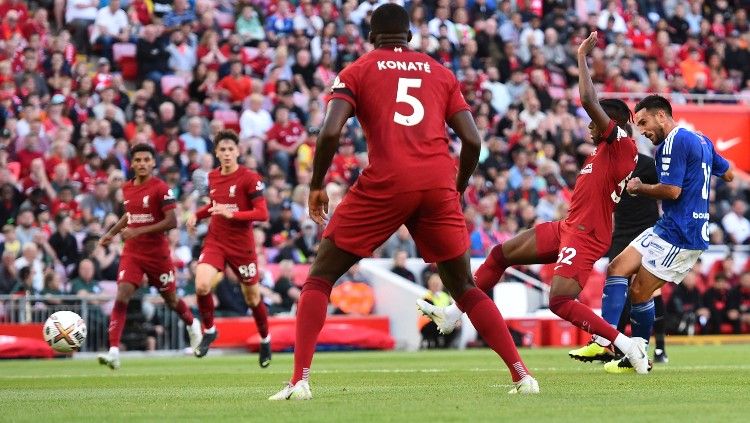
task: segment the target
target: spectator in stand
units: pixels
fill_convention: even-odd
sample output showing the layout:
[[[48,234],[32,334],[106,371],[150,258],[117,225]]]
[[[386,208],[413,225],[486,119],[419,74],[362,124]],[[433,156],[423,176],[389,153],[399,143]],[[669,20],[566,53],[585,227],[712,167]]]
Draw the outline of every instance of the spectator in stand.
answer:
[[[188,123],[188,131],[180,136],[180,141],[186,151],[195,150],[198,154],[203,155],[213,150],[212,143],[202,136],[203,125],[202,127],[203,122],[199,116],[191,117]]]
[[[77,49],[85,53],[89,52],[90,48],[88,41],[88,30],[95,22],[97,16],[99,0],[67,0],[65,18],[65,22],[73,27],[73,37]]]
[[[34,292],[37,293],[41,291],[44,287],[43,277],[44,273],[44,265],[42,261],[42,257],[37,246],[34,242],[28,242],[22,246],[22,255],[15,262],[16,270],[20,271],[24,268],[30,268],[31,272],[31,282]]]
[[[261,163],[265,163],[263,150],[266,134],[270,130],[274,123],[270,113],[263,107],[264,97],[260,94],[254,93],[250,95],[249,103],[249,107],[244,110],[240,117],[240,139],[244,142],[249,142],[251,147],[253,156]]]
[[[168,67],[169,53],[167,52],[165,43],[159,36],[157,27],[153,25],[148,25],[143,28],[141,36],[137,41],[136,52],[136,57],[138,64],[138,71],[140,79],[148,79],[155,82],[156,84],[160,84],[161,78],[168,73],[169,69]]]
[[[98,221],[102,221],[104,217],[113,212],[114,208],[113,202],[109,197],[109,192],[107,184],[107,180],[102,178],[96,180],[93,192],[87,194],[82,200],[80,205],[82,216],[84,222]]]
[[[697,277],[700,274],[693,270],[685,276],[682,283],[677,285],[673,291],[666,307],[667,329],[667,333],[694,335],[696,324],[705,325],[709,316],[709,311],[703,305],[702,295],[697,284]]]
[[[271,299],[270,314],[285,314],[290,313],[297,302],[301,293],[301,289],[294,284],[294,262],[290,260],[282,260],[279,265],[279,276],[276,280],[272,290],[265,293]]]
[[[412,282],[416,283],[416,277],[413,272],[412,272],[406,268],[406,264],[408,257],[408,253],[403,250],[399,250],[394,253],[393,259],[393,266],[390,271]]]
[[[276,117],[274,125],[270,128],[266,135],[266,150],[270,160],[279,165],[286,176],[287,180],[291,180],[291,164],[298,147],[304,142],[304,128],[299,121],[290,119],[289,110],[286,106],[278,106],[276,112]]]
[[[750,273],[745,273],[741,276],[739,285],[730,290],[727,308],[729,309],[728,314],[730,318],[736,317],[738,332],[742,331],[743,327],[750,325]]]
[[[708,321],[705,327],[706,333],[713,334],[719,334],[723,332],[723,325],[727,324],[731,325],[733,333],[739,333],[739,316],[736,310],[729,310],[730,293],[731,287],[727,277],[723,274],[717,274],[714,281],[713,286],[706,291],[703,297],[703,304],[708,310],[709,316]]]
[[[383,257],[394,257],[398,251],[404,251],[407,253],[407,257],[417,257],[416,245],[407,228],[405,225],[401,225],[397,230],[384,244],[382,248],[382,253]]]
[[[17,270],[18,278],[15,284],[11,290],[11,294],[24,295],[36,295],[40,293],[40,290],[34,288],[33,280],[34,278],[34,272],[33,268],[28,266],[24,266]]]
[[[92,32],[91,30],[90,42],[92,46],[101,45],[103,55],[110,61],[113,61],[112,50],[113,44],[117,42],[128,42],[130,39],[129,25],[128,18],[125,12],[120,8],[121,4],[121,0],[109,0],[109,5],[101,8],[97,11]]]
[[[295,246],[299,252],[302,263],[309,263],[315,258],[320,241],[318,235],[317,226],[312,220],[305,220],[301,226],[301,232],[294,242]]]
[[[16,285],[17,277],[17,271],[14,263],[16,258],[16,254],[10,250],[3,251],[0,263],[0,295],[7,295],[13,293],[13,290]]]
[[[742,199],[735,199],[732,203],[732,210],[722,218],[721,223],[725,232],[729,235],[729,240],[733,245],[746,244],[750,243],[750,221],[745,216],[747,209],[747,204]]]
[[[230,74],[219,81],[216,87],[224,92],[224,94],[229,100],[232,107],[237,110],[241,110],[243,101],[252,93],[252,80],[247,76],[243,74],[243,66],[241,61],[237,60],[233,60],[230,64]],[[232,48],[240,49],[239,45]]]
[[[172,10],[164,15],[163,19],[163,23],[167,30],[173,31],[178,29],[183,23],[193,23],[199,19],[191,8],[187,0],[174,0]]]
[[[49,243],[53,249],[57,257],[62,263],[65,268],[68,275],[70,275],[79,261],[81,256],[79,251],[78,242],[73,234],[73,219],[69,216],[65,214],[58,214],[55,218],[56,229],[49,239]]]

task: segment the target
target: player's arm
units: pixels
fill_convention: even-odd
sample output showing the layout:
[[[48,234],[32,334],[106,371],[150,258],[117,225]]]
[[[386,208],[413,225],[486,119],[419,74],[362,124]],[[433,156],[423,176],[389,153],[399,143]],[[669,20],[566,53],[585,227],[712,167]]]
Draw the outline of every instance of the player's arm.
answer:
[[[721,178],[726,182],[731,182],[734,178],[734,173],[732,164],[727,160],[715,151],[714,151],[711,169],[712,169],[712,174]],[[706,140],[709,142],[711,140]]]
[[[151,225],[134,228],[127,228],[122,233],[122,238],[124,240],[151,233],[163,233],[177,227],[177,220],[174,207],[164,211],[165,218],[160,221]]]
[[[479,157],[481,145],[481,138],[471,113],[467,110],[462,110],[450,116],[447,123],[459,137],[462,143],[460,155],[460,161],[456,184],[456,188],[459,193],[463,194],[468,185],[469,179],[476,168]]]
[[[680,186],[672,185],[663,183],[651,184],[645,184],[637,177],[636,177],[629,180],[626,188],[629,194],[634,195],[640,195],[659,200],[675,200],[680,196],[682,189]]]
[[[252,199],[252,209],[248,210],[233,212],[229,210],[224,206],[215,206],[210,208],[209,211],[212,215],[220,215],[230,220],[243,221],[268,221],[269,215],[265,198],[261,195]]]
[[[588,54],[593,50],[597,42],[597,31],[591,33],[587,39],[583,41],[579,47],[577,56],[579,71],[579,89],[580,99],[583,107],[596,126],[602,130],[602,134],[609,126],[611,120],[601,106],[598,100],[596,91],[588,68],[587,59]],[[612,143],[618,137],[605,137],[607,143]]]
[[[338,98],[333,98],[328,105],[328,109],[318,136],[313,162],[313,172],[310,187],[310,193],[308,202],[310,217],[318,224],[324,223],[328,209],[328,197],[324,189],[323,183],[326,174],[331,165],[334,156],[337,150],[342,129],[346,122],[354,111],[353,105],[348,101]]]
[[[124,229],[127,225],[127,212],[119,220],[99,241],[99,244],[103,246],[107,246],[111,243],[112,239]]]

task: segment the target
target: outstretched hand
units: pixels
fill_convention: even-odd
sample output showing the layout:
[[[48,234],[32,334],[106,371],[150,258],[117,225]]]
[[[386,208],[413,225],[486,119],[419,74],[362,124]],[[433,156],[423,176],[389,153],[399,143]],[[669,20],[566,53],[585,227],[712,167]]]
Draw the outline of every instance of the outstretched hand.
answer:
[[[594,31],[582,42],[578,49],[578,56],[586,56],[594,49],[596,45],[598,40],[597,35],[597,31]]]
[[[638,192],[642,185],[642,182],[639,177],[635,177],[631,179],[630,179],[627,184],[626,189],[629,194],[634,196],[638,194]]]

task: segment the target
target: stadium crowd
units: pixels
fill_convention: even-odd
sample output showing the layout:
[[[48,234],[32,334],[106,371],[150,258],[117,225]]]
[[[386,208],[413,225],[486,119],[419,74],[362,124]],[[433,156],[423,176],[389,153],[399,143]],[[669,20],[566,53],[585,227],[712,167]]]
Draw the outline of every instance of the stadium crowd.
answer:
[[[0,294],[24,292],[98,295],[98,281],[116,280],[120,242],[104,249],[96,241],[123,211],[121,186],[129,175],[128,148],[136,143],[152,143],[159,153],[158,172],[179,198],[178,215],[181,222],[207,199],[207,174],[214,166],[211,136],[226,127],[240,132],[243,164],[264,176],[271,221],[258,224],[255,233],[261,265],[279,262],[277,278],[265,275],[266,299],[276,312],[290,312],[299,293],[293,281],[293,264],[306,264],[315,256],[320,230],[305,214],[317,130],[322,121],[327,92],[340,70],[372,48],[366,38],[370,13],[384,0],[38,0],[0,0],[0,224],[2,228]],[[575,48],[593,29],[600,32],[591,67],[594,79],[603,93],[671,93],[674,103],[687,102],[690,94],[705,94],[704,102],[739,103],[750,90],[750,1],[574,0],[396,0],[409,10],[412,26],[411,48],[427,53],[456,73],[483,139],[479,168],[463,198],[473,257],[483,257],[490,247],[539,222],[563,218],[581,162],[595,148],[588,138],[587,118],[577,103]],[[731,266],[705,275],[697,271],[689,277],[699,292],[695,318],[708,325],[712,315],[729,318],[724,298],[740,296],[737,314],[750,323],[750,277],[735,273]],[[744,181],[716,185],[711,215],[713,244],[750,245],[750,190]],[[352,118],[326,181],[334,207],[368,162],[362,130]],[[204,227],[194,239],[181,227],[169,233],[181,293],[189,294]],[[419,254],[403,227],[376,254],[397,259]],[[236,283],[225,279],[216,291],[230,311],[232,298],[241,298]],[[450,147],[457,156],[459,145],[454,139]]]

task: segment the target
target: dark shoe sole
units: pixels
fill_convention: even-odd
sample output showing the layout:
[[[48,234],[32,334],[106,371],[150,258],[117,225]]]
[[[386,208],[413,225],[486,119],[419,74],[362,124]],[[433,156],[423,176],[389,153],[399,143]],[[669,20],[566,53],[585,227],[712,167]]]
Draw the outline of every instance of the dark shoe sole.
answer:
[[[211,343],[216,339],[218,335],[218,330],[212,334],[204,334],[203,339],[195,351],[194,349],[194,355],[199,358],[205,357],[210,348]]]

